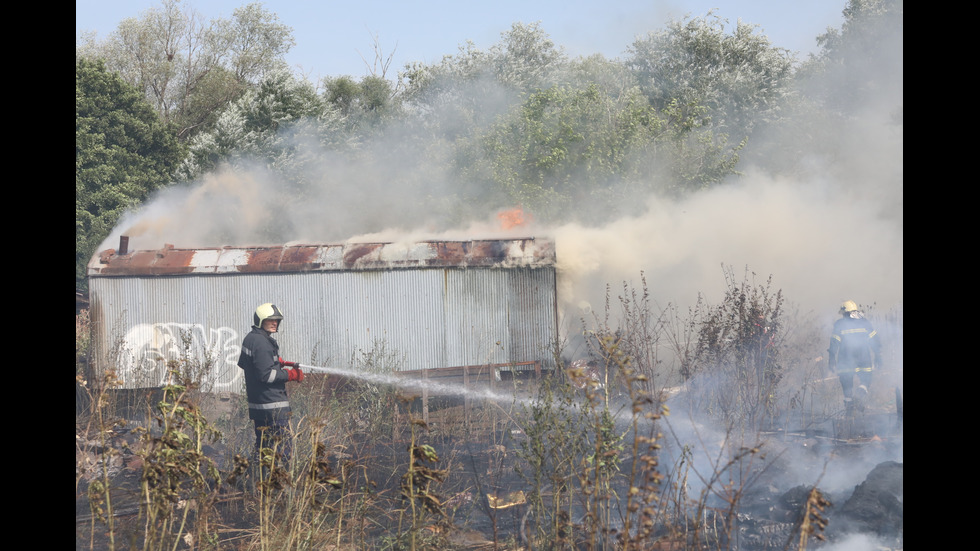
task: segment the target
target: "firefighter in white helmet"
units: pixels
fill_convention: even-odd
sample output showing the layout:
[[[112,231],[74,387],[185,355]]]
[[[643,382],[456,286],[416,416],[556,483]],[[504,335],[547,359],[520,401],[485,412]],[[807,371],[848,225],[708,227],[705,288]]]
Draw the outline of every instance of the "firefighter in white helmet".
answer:
[[[870,386],[874,369],[882,367],[881,350],[881,340],[871,323],[867,320],[854,301],[848,300],[843,302],[839,311],[841,318],[835,322],[829,348],[829,367],[838,375],[842,389],[846,408],[849,412],[853,406],[852,399],[857,398],[861,409]],[[854,382],[855,375],[858,379],[859,384],[855,389]]]
[[[288,420],[291,414],[291,410],[286,391],[286,383],[290,381],[303,382],[304,374],[298,367],[290,368],[282,366],[278,342],[271,336],[278,332],[283,319],[282,312],[275,304],[266,303],[257,307],[254,313],[252,329],[243,340],[238,366],[244,370],[249,416],[254,423],[256,439],[255,443],[256,455],[263,448],[277,449],[288,460],[291,450]]]

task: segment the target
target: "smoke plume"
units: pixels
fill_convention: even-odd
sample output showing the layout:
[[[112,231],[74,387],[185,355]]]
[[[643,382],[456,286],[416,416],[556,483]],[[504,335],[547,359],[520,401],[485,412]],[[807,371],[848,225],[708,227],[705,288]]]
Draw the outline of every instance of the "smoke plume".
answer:
[[[723,265],[739,274],[747,268],[760,283],[773,275],[773,285],[804,310],[826,311],[832,317],[839,302],[848,299],[885,309],[902,303],[903,255],[901,139],[885,121],[879,121],[879,136],[865,134],[859,143],[841,142],[841,153],[851,152],[850,159],[838,158],[834,167],[813,169],[810,175],[791,177],[769,175],[763,168],[750,167],[737,179],[679,200],[651,195],[634,198],[645,207],[641,215],[614,220],[600,226],[563,222],[546,225],[532,218],[506,229],[494,209],[473,220],[456,220],[457,213],[449,211],[451,187],[446,171],[433,164],[366,157],[351,162],[322,151],[303,187],[285,183],[269,170],[222,168],[194,183],[166,188],[139,210],[126,216],[99,250],[115,246],[120,235],[129,235],[131,249],[154,249],[169,243],[182,248],[256,245],[298,242],[393,241],[529,236],[547,236],[556,239],[562,301],[571,312],[601,309],[606,285],[617,288],[625,282],[637,283],[642,273],[656,302],[688,305],[701,296],[713,303],[724,293]]]

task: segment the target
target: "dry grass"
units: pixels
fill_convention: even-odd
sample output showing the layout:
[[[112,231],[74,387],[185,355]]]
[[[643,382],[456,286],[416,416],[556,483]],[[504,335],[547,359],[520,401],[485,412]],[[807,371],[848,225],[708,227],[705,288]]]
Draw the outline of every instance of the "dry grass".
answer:
[[[514,403],[430,403],[423,421],[419,401],[409,400],[395,388],[361,382],[337,386],[325,376],[313,376],[289,390],[294,407],[292,462],[284,462],[272,449],[261,458],[251,458],[252,434],[242,400],[233,400],[219,411],[188,375],[199,372],[199,359],[183,358],[172,366],[178,381],[140,419],[119,415],[112,369],[93,382],[78,369],[76,439],[77,548],[210,549],[660,549],[727,548],[743,498],[771,464],[761,433],[802,431],[830,425],[840,416],[839,387],[821,365],[827,332],[803,314],[787,314],[782,297],[765,285],[733,281],[726,303],[697,310],[683,318],[670,308],[653,309],[645,289],[625,288],[602,320],[582,320],[590,326],[592,374],[570,369],[558,345],[554,354],[562,368],[523,392],[534,400]],[[816,493],[808,501],[794,542],[801,549],[820,532],[824,504]],[[871,406],[885,411],[894,406],[893,371],[873,391]],[[683,425],[721,427],[717,433],[700,432],[695,441],[683,440],[676,429]],[[385,353],[362,357],[361,369],[392,370]],[[901,349],[887,340],[890,367],[901,380]],[[772,349],[759,356],[760,324],[773,332]],[[76,332],[77,358],[85,358],[87,333],[82,319]],[[901,328],[901,315],[890,314],[883,325]],[[668,400],[693,408],[682,413],[668,409]],[[727,398],[719,388],[745,387]],[[257,461],[271,474],[263,480],[257,474]]]

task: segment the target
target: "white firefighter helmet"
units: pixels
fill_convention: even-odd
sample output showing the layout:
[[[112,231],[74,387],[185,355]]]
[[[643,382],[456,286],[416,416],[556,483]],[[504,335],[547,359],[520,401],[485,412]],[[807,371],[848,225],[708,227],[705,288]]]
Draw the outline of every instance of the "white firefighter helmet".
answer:
[[[857,304],[854,301],[848,300],[842,303],[840,310],[841,315],[845,315],[858,310]]]
[[[261,328],[265,320],[283,320],[283,316],[281,310],[275,305],[271,303],[266,303],[257,307],[254,314],[253,319],[255,327]]]

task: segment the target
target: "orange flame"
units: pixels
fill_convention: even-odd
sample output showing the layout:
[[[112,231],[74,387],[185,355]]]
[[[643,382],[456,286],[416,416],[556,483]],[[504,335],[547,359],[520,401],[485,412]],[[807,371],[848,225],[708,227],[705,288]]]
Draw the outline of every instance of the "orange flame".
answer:
[[[508,230],[518,226],[522,226],[531,221],[531,217],[530,214],[526,214],[520,206],[497,213],[497,216],[500,221],[501,227],[503,229]]]

